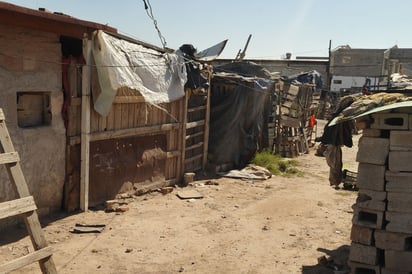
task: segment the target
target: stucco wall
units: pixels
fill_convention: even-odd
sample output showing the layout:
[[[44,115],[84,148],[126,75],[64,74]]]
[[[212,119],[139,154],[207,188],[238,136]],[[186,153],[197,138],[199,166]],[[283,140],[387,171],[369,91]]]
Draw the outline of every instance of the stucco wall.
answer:
[[[61,48],[58,35],[9,26],[0,25],[0,106],[5,113],[7,126],[15,149],[19,154],[21,159],[22,170],[30,190],[36,202],[40,215],[44,215],[61,208],[62,197],[65,172],[65,127],[60,113],[63,101],[61,69]],[[28,92],[26,91],[43,92],[50,92],[51,110],[52,116],[51,125],[28,128],[19,128],[17,118],[17,92]],[[0,166],[0,201],[10,200],[16,197],[14,189],[10,182],[5,167]]]

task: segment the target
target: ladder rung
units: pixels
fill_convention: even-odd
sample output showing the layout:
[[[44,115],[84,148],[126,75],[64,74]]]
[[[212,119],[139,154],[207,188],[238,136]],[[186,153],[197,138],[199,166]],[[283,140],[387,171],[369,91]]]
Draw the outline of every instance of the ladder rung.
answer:
[[[206,106],[202,105],[204,106],[201,106],[190,108],[187,110],[188,113],[202,110],[206,109]]]
[[[189,146],[185,148],[185,151],[192,150],[203,146],[203,142],[199,142],[199,143]]]
[[[195,128],[193,127],[202,126],[205,124],[205,120],[201,120],[197,121],[189,122],[186,124],[186,129]]]
[[[8,262],[2,265],[0,265],[0,273],[8,273],[15,270],[35,262],[39,261],[48,257],[52,256],[52,246],[48,246],[33,252],[21,257]]]
[[[6,164],[19,162],[20,160],[19,156],[17,152],[7,152],[9,153],[4,153],[0,154],[0,164]]]
[[[3,219],[7,217],[14,216],[28,212],[36,210],[37,208],[35,204],[34,200],[32,196],[28,196],[26,197],[10,201],[0,203],[0,219]]]
[[[185,136],[185,138],[186,140],[200,136],[204,135],[204,132],[202,131],[189,135]]]
[[[193,157],[189,158],[184,161],[185,163],[185,164],[198,159],[202,158],[203,156],[204,155],[200,154],[198,155],[197,155]]]

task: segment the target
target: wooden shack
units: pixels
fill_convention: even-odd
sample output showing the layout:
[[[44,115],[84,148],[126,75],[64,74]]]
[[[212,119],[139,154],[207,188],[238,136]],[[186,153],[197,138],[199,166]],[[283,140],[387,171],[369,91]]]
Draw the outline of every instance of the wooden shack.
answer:
[[[97,30],[104,31],[114,37],[156,51],[161,55],[167,53],[163,49],[117,34],[117,30],[108,26],[81,20],[65,15],[29,9],[5,3],[0,3],[0,93],[0,106],[4,111],[8,121],[9,130],[21,158],[22,168],[41,215],[46,215],[64,208],[69,211],[94,206],[123,192],[145,191],[179,182],[185,171],[196,171],[205,165],[207,147],[208,101],[209,90],[197,96],[202,98],[203,106],[190,107],[192,90],[180,90],[181,96],[169,102],[149,103],[138,90],[126,86],[117,89],[107,113],[103,115],[95,110],[96,100],[102,91],[96,63],[92,53],[92,34]],[[6,183],[0,186],[0,201],[13,199],[14,189]]]

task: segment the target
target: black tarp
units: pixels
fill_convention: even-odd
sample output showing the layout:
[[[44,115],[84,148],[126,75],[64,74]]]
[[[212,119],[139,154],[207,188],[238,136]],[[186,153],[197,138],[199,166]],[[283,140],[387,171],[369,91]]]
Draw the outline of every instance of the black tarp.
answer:
[[[263,128],[267,128],[267,118],[270,114],[270,91],[272,91],[273,81],[269,80],[270,74],[265,69],[250,62],[235,62],[215,69],[216,73],[212,80],[210,128],[208,162],[216,165],[227,164],[231,164],[236,167],[240,168],[248,164],[258,149],[262,149],[262,139],[264,136]],[[261,77],[254,77],[257,75]]]

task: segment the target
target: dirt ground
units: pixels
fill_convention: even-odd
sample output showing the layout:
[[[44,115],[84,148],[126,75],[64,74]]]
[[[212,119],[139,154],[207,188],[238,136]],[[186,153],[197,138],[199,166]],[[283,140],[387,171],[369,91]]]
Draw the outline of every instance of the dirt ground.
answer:
[[[328,181],[328,169],[325,159],[314,155],[315,147],[309,153],[298,157],[299,167],[305,176],[289,178],[276,176],[264,181],[255,181],[226,178],[213,179],[213,184],[207,184],[208,180],[196,180],[193,185],[184,189],[193,189],[204,196],[200,199],[180,199],[176,194],[182,189],[176,188],[169,195],[156,192],[136,197],[129,205],[129,210],[122,213],[107,213],[102,210],[95,210],[68,216],[63,214],[54,216],[54,220],[42,220],[47,240],[54,249],[53,257],[59,273],[305,273],[343,273],[335,270],[345,270],[349,251],[353,211],[351,206],[355,203],[357,192],[332,188]],[[0,262],[19,257],[33,249],[24,229],[24,226],[0,235]],[[359,135],[354,135],[354,148],[343,148],[344,167],[352,171],[357,171],[356,155]],[[105,224],[105,229],[100,233],[75,234],[70,232],[76,223],[93,224]],[[32,264],[15,273],[40,273],[38,265]],[[327,260],[325,265],[318,264],[318,258],[324,256]]]

